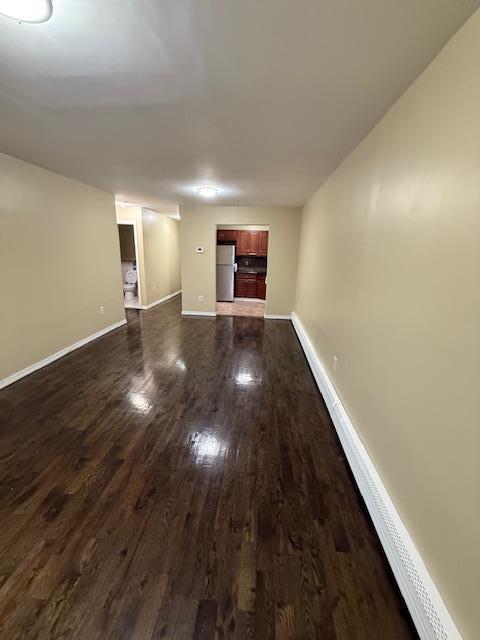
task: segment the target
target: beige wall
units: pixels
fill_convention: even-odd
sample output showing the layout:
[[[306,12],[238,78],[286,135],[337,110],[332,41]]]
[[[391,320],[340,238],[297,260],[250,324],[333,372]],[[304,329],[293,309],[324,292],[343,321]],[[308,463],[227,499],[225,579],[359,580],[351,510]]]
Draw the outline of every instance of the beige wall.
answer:
[[[82,184],[0,153],[0,252],[4,290],[0,307],[0,380],[108,326],[125,318],[122,299],[119,246],[113,195]],[[105,314],[99,314],[99,306],[104,306]]]
[[[313,342],[452,615],[465,638],[477,638],[480,627],[478,592],[480,527],[479,523],[480,325],[480,11],[475,14],[365,140],[314,195],[303,213],[296,311]],[[332,358],[338,356],[338,369],[333,371]]]
[[[143,208],[143,240],[145,256],[146,300],[143,304],[149,304],[181,289],[180,267],[179,226],[178,221],[160,213]]]
[[[298,247],[301,212],[299,208],[265,207],[181,206],[180,235],[182,274],[182,310],[215,312],[216,298],[215,265],[216,237],[216,225],[265,225],[269,227],[266,313],[278,315],[289,315],[293,309],[298,259]],[[198,254],[195,250],[198,245],[204,248],[204,254]],[[201,294],[205,299],[203,303],[197,299]]]

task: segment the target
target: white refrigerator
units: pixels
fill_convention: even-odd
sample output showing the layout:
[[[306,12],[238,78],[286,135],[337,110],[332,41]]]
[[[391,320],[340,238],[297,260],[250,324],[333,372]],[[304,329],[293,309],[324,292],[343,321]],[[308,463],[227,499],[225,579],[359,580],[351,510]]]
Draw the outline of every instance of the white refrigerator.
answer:
[[[237,270],[237,266],[235,262],[235,245],[217,245],[216,250],[216,285],[217,301],[228,301],[232,302],[234,299],[234,274]]]

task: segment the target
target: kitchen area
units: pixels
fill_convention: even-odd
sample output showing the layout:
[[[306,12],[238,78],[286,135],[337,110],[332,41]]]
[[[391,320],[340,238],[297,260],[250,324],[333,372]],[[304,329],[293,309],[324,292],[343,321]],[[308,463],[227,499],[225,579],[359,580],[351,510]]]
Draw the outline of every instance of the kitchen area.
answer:
[[[218,226],[217,231],[216,275],[217,281],[217,315],[264,317],[267,283],[268,237],[268,228],[257,226],[235,228]]]

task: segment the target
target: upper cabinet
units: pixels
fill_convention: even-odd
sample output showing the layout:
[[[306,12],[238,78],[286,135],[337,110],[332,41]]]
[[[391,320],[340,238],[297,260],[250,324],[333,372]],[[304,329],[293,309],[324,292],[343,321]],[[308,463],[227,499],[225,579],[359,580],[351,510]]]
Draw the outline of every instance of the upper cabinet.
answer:
[[[237,255],[250,255],[250,231],[238,231],[237,236],[237,240],[236,251]]]
[[[217,232],[217,242],[229,242],[233,243],[237,242],[237,236],[238,232],[236,230],[218,229]]]
[[[259,239],[259,232],[255,231],[251,231],[249,232],[250,238],[249,255],[256,256],[258,255]]]
[[[268,250],[268,231],[229,230],[227,229],[217,229],[217,242],[222,243],[236,243],[236,255],[241,256],[267,256]]]
[[[267,256],[268,240],[268,231],[238,231],[237,235],[236,254],[242,256]]]
[[[259,240],[258,255],[261,256],[267,256],[268,250],[268,231],[259,231]]]

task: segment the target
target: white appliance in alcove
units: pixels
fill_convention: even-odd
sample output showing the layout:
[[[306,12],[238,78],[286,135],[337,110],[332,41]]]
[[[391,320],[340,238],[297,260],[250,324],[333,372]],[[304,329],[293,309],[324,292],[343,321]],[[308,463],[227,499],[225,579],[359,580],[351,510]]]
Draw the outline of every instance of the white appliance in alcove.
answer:
[[[125,277],[125,281],[123,287],[125,303],[132,303],[136,297],[137,283],[138,278],[136,270],[131,269],[126,272]]]

